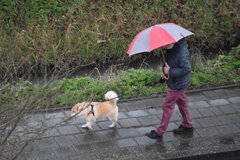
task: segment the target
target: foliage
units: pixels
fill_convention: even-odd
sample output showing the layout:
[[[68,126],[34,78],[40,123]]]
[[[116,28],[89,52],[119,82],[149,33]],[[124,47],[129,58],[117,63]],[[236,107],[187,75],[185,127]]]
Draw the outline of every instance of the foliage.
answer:
[[[30,95],[34,97],[38,96],[49,95],[47,99],[43,99],[40,106],[36,106],[37,108],[42,106],[47,107],[54,107],[57,105],[72,105],[77,102],[82,101],[99,101],[103,100],[103,95],[109,90],[115,90],[119,95],[120,99],[125,99],[142,96],[147,96],[161,93],[165,91],[165,85],[158,82],[160,79],[161,67],[156,70],[150,69],[141,69],[130,69],[122,71],[112,78],[107,80],[88,77],[65,78],[61,80],[56,80],[48,85],[34,85],[26,81],[21,81],[15,84],[7,86],[3,93],[1,92],[0,100],[2,105],[9,105],[16,101],[21,101],[25,96]],[[210,60],[199,66],[194,68],[192,72],[192,82],[189,89],[198,88],[228,84],[239,83],[240,81],[239,73],[237,73],[237,69],[240,68],[240,44],[238,47],[234,47],[228,54],[223,54],[218,56],[214,59]]]
[[[60,96],[57,97],[54,103],[61,105],[68,104],[70,103],[71,105],[77,102],[81,101],[85,101],[100,100],[104,97],[101,96],[108,90],[110,90],[110,86],[102,81],[93,79],[94,78],[86,77],[78,77],[80,78],[66,79],[65,78],[64,83],[60,81],[60,83],[64,84],[64,86],[61,92]]]
[[[220,55],[216,58],[212,60],[207,61],[207,62],[204,66],[193,71],[193,75],[192,82],[193,87],[199,87],[206,86],[210,85],[210,86],[226,84],[233,83],[238,83],[239,81],[239,76],[237,71],[240,67],[240,45],[237,45],[239,46],[233,48],[228,55]]]
[[[129,69],[129,70],[121,72],[118,76],[117,78],[119,82],[122,87],[121,93],[123,97],[123,98],[127,98],[135,96],[142,96],[150,94],[159,93],[162,91],[163,91],[163,86],[159,84],[160,76],[161,71],[156,71],[158,72],[148,69]]]
[[[201,1],[178,1],[174,0],[164,1],[153,0],[125,1],[120,0],[114,1],[107,1],[103,0],[99,1],[73,0],[69,1],[65,0],[50,0],[46,1],[38,0],[31,1],[27,0],[2,0],[0,3],[0,35],[1,39],[0,48],[0,53],[1,57],[0,64],[0,80],[3,81],[5,73],[9,73],[12,77],[7,81],[12,81],[31,76],[48,75],[64,66],[68,70],[88,65],[101,65],[118,62],[126,62],[130,61],[126,52],[130,42],[139,31],[154,24],[168,22],[174,22],[183,26],[194,32],[194,36],[188,38],[191,51],[210,56],[218,54],[220,50],[228,49],[236,43],[238,39],[240,22],[235,19],[240,16],[238,9],[240,4],[234,0],[227,1],[223,0]],[[132,58],[138,59],[142,57],[137,55]]]

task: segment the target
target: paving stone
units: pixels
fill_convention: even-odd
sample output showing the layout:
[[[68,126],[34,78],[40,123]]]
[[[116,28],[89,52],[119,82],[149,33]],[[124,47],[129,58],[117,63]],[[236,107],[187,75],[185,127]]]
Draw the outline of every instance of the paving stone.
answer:
[[[182,120],[182,119],[181,115],[177,112],[173,112],[170,120],[172,122],[173,121],[177,121]]]
[[[240,104],[233,104],[232,106],[236,112],[237,111],[239,114],[240,112]]]
[[[128,118],[126,114],[123,112],[119,112],[118,115],[118,119],[123,119]]]
[[[178,138],[174,136],[173,133],[174,132],[165,132],[163,136],[163,141],[165,142],[172,141],[177,139]]]
[[[240,94],[240,88],[239,87],[235,87],[237,88],[225,89],[225,92],[231,97],[235,97],[235,96]]]
[[[69,146],[61,146],[57,148],[54,150],[54,151],[56,155],[61,155],[62,158],[63,154],[65,156],[69,156],[77,154],[76,153],[75,149],[73,147]]]
[[[236,104],[240,104],[240,97],[232,97],[228,99],[230,102]],[[239,94],[240,96],[240,93]]]
[[[59,118],[48,118],[50,119],[46,119],[44,122],[45,125],[49,127],[52,126],[59,126],[67,124],[66,123],[63,119]]]
[[[163,142],[157,142],[146,137],[145,133],[155,129],[155,125],[159,123],[162,116],[162,112],[160,99],[149,98],[147,101],[142,100],[123,102],[119,103],[119,119],[117,127],[113,129],[106,128],[111,122],[107,120],[103,120],[96,123],[93,130],[85,130],[81,128],[81,124],[86,123],[77,117],[60,126],[75,126],[80,131],[69,135],[61,136],[56,128],[51,128],[48,135],[52,138],[43,139],[36,143],[29,159],[40,160],[48,159],[55,160],[76,160],[85,159],[83,160],[104,159],[108,160],[113,159],[144,159],[148,160],[153,159],[166,159],[172,157],[169,159],[179,158],[194,155],[234,151],[240,149],[240,136],[238,137],[240,130],[240,108],[239,97],[240,89],[233,88],[217,91],[209,91],[204,94],[201,92],[187,95],[188,100],[195,130],[193,134],[181,136],[173,134],[172,130],[178,127],[182,122],[182,118],[177,108],[174,111],[169,125],[163,138]],[[21,127],[16,132],[16,136],[24,137],[25,132],[33,130],[43,122],[50,121],[49,125],[55,124],[60,121],[66,119],[70,113],[69,110],[62,112],[47,113],[47,115],[36,114],[36,116],[28,115],[25,120],[21,122]],[[225,144],[229,138],[232,138],[234,143],[229,142]],[[20,160],[29,158],[23,154]],[[41,135],[40,131],[35,135]],[[168,148],[166,144],[173,146]],[[27,120],[32,118],[32,122]],[[172,156],[165,157],[167,154]],[[132,116],[135,118],[128,118]],[[70,128],[68,129],[72,132]]]
[[[219,108],[224,114],[228,114],[235,113],[237,112],[233,109],[232,105],[226,105],[224,106],[219,106]]]
[[[119,112],[124,112],[128,110],[126,109],[132,106],[131,103],[127,102],[121,102],[117,104],[119,105],[118,106]]]
[[[15,132],[24,132],[24,128],[22,126],[18,126],[15,128]]]
[[[236,125],[232,124],[228,125],[219,126],[215,127],[219,130],[219,132],[223,134],[224,135],[228,135],[234,133],[239,133],[240,131],[240,130]]]
[[[197,101],[195,102],[189,102],[188,105],[192,108],[206,108],[211,106],[205,101]]]
[[[172,142],[176,149],[181,151],[185,151],[188,150],[188,151],[192,149],[192,148],[196,148],[196,145],[194,141],[190,139],[186,139],[188,140],[177,140],[173,142]]]
[[[57,129],[61,135],[72,134],[76,134],[80,133],[80,130],[74,125],[70,125],[66,126],[58,127]]]
[[[195,108],[191,108],[190,111],[191,117],[194,118],[201,118],[202,116],[200,112],[196,109]]]
[[[146,110],[149,114],[158,115],[162,115],[163,111],[162,113],[162,108],[158,107],[154,108],[151,108]]]
[[[128,108],[125,108],[129,111],[137,110],[146,108],[147,107],[143,102],[142,100],[138,100],[136,101],[131,101],[131,104],[130,102],[131,105],[130,104]]]
[[[35,158],[29,153],[22,153],[24,152],[20,153],[20,154],[21,155],[17,156],[17,160],[35,160]]]
[[[138,119],[143,126],[152,125],[156,125],[160,123],[159,117],[158,119],[155,115],[151,115],[151,116],[142,117],[138,118]]]
[[[168,126],[166,131],[171,131],[179,127],[178,126],[176,123],[172,122],[170,122]]]
[[[147,106],[157,106],[161,105],[164,99],[164,97],[156,97],[158,98],[154,98],[144,99],[142,100],[146,107]]]
[[[97,125],[102,129],[110,129],[109,126],[110,124],[111,126],[112,122],[108,120],[109,121],[105,121],[97,122]],[[117,123],[116,122],[115,128],[121,128],[121,126]]]
[[[218,89],[218,90],[204,91],[203,94],[209,99],[216,99],[220,97],[227,97],[228,95],[224,89]]]
[[[141,134],[139,135],[144,135],[152,130],[155,130],[156,128],[152,126],[148,127],[145,127],[137,128],[137,131]]]
[[[215,117],[209,117],[207,118],[197,119],[197,122],[203,127],[217,126],[222,124],[220,120],[219,122],[219,119]]]
[[[86,120],[82,118],[74,117],[66,122],[68,123],[66,124],[75,125],[81,125],[87,122],[86,121]]]
[[[125,138],[126,137],[131,137],[140,135],[137,131],[137,129],[135,128],[126,128],[122,129],[117,129],[117,131],[120,136],[121,137]]]
[[[127,112],[127,115],[130,117],[135,118],[149,115],[143,110],[134,110],[136,111],[131,111]]]
[[[45,120],[45,116],[41,113],[39,114],[35,113],[33,114],[26,114],[25,117],[28,122],[41,122]]]
[[[218,116],[223,114],[223,112],[218,108],[220,107],[210,107],[209,109],[216,115]]]
[[[116,145],[119,147],[126,147],[133,146],[137,146],[137,143],[133,140],[135,139],[129,138],[127,139],[121,139],[116,141]]]
[[[29,130],[31,127],[31,131],[32,129],[33,131],[39,129],[41,129],[43,126],[44,125],[40,122],[33,121],[29,121],[26,125],[27,125]]]
[[[78,134],[74,135],[77,140],[77,141],[79,145],[92,143],[98,141],[99,141],[99,139],[95,133],[94,131],[87,131],[87,132],[82,134]]]
[[[79,144],[74,146],[73,146],[78,154],[77,157],[80,158],[80,157],[84,158],[91,157],[90,153],[88,152],[92,150],[92,145],[90,144]]]
[[[197,102],[196,103],[197,107],[201,108],[210,107],[210,105],[205,101],[199,101]]]
[[[218,130],[214,127],[209,127],[205,128],[197,128],[196,131],[201,137],[208,137],[216,135],[219,135],[220,134]]]
[[[42,137],[57,136],[61,135],[60,134],[55,128],[51,128],[47,130],[42,134]]]
[[[71,112],[72,113],[70,109],[68,110],[66,110],[63,112],[66,117],[67,117],[71,116]]]
[[[35,142],[35,146],[36,145],[38,149],[42,151],[43,150],[49,150],[49,149],[58,147],[58,145],[54,139],[52,138],[43,138],[45,139],[38,140]]]
[[[210,100],[209,102],[211,106],[219,106],[231,104],[225,99],[216,99],[214,100]]]
[[[62,111],[58,112],[50,113],[45,113],[44,115],[46,119],[59,118],[64,118],[67,116],[63,113],[65,112],[60,112]]]
[[[98,139],[102,141],[114,139],[119,138],[119,136],[116,130],[107,130],[103,131],[99,131],[95,133],[97,135]]]
[[[66,136],[54,137],[54,138],[56,142],[59,146],[67,146],[67,147],[71,146],[75,144],[78,144],[77,139],[73,136],[68,136],[64,135]]]
[[[140,145],[147,145],[156,143],[156,140],[151,139],[146,136],[141,136],[143,137],[137,137],[133,139]]]
[[[191,120],[193,121],[193,127],[196,128],[200,128],[201,126],[197,121],[196,119]],[[182,122],[181,121],[181,123],[182,123]],[[179,126],[179,125],[178,124],[178,126]]]
[[[126,119],[122,119],[117,122],[123,127],[134,127],[141,126],[141,123],[135,118],[130,118]]]
[[[55,158],[56,156],[53,151],[52,149],[48,149],[50,150],[45,150],[41,151],[37,150],[32,152],[32,154],[34,158],[35,159],[39,160],[43,160],[46,159],[44,160],[50,159],[48,160],[52,159],[51,160]]]
[[[188,102],[192,102],[201,101],[207,100],[207,97],[201,94],[197,93],[193,93],[191,94],[187,94],[187,98]]]
[[[216,119],[223,124],[227,124],[238,123],[240,122],[240,117],[238,115],[234,114],[232,115],[225,115],[217,117]]]
[[[201,117],[208,117],[213,116],[216,114],[209,109],[211,108],[198,108],[198,111],[202,114],[200,115],[204,115]]]

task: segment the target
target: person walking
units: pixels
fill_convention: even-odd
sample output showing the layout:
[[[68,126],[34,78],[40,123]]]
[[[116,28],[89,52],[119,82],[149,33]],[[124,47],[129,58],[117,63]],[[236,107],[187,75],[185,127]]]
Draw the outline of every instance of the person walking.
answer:
[[[146,136],[152,139],[161,139],[167,128],[169,123],[176,104],[177,104],[180,112],[182,116],[182,123],[178,128],[173,130],[173,134],[180,134],[193,131],[192,119],[190,115],[190,112],[185,93],[185,90],[188,86],[191,80],[191,66],[189,58],[189,52],[187,48],[187,43],[185,37],[176,43],[165,46],[166,50],[166,54],[165,55],[166,61],[163,67],[163,72],[162,76],[165,80],[168,88],[167,91],[167,95],[163,102],[162,106],[163,112],[161,121],[159,125],[156,129],[146,133]]]

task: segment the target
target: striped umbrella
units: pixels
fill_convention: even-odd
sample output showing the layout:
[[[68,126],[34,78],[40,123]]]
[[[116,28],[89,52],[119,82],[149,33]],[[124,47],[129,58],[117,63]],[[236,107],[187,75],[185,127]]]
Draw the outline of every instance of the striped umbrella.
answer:
[[[145,29],[137,34],[131,43],[129,47],[127,53],[128,51],[129,56],[131,56],[135,54],[145,52],[149,52],[155,49],[165,46],[169,44],[175,43],[181,39],[188,36],[193,34],[193,33],[182,27],[173,23],[164,23],[162,24],[158,24]]]

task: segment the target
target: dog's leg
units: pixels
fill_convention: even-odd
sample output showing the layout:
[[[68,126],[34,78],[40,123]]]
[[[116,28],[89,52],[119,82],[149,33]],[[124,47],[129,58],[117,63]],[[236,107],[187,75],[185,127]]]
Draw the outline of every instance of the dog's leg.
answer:
[[[109,127],[110,128],[114,128],[116,123],[117,122],[112,122],[111,126],[110,124]]]
[[[109,125],[109,128],[114,128],[118,119],[118,108],[117,108],[115,113],[113,115],[109,116],[109,120],[113,122],[111,123],[113,124]]]
[[[89,116],[87,119],[87,123],[83,125],[82,124],[82,128],[94,129],[92,127],[92,126],[96,121],[95,117],[93,116]]]
[[[85,124],[81,126],[83,127],[81,128],[89,129],[93,129],[92,126],[93,123],[90,121]]]

